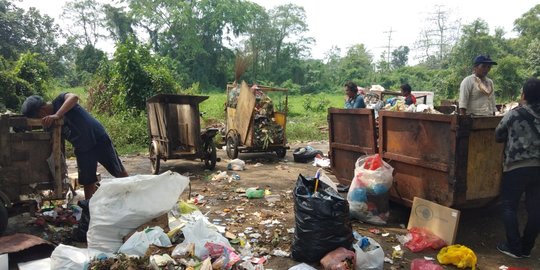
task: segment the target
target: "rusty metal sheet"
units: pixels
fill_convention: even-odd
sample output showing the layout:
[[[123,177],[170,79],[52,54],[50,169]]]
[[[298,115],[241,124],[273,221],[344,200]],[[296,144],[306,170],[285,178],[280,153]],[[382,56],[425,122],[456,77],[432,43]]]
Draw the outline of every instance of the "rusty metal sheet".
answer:
[[[17,233],[12,235],[0,237],[0,254],[17,252],[28,249],[35,246],[43,245],[47,245],[54,246],[53,244],[39,237],[33,235],[20,233]]]
[[[339,182],[346,184],[350,183],[353,177],[355,164],[356,160],[361,156],[367,154],[373,154],[377,152],[377,145],[375,123],[373,110],[369,109],[344,109],[330,108],[328,112],[330,157],[331,161],[332,170]]]

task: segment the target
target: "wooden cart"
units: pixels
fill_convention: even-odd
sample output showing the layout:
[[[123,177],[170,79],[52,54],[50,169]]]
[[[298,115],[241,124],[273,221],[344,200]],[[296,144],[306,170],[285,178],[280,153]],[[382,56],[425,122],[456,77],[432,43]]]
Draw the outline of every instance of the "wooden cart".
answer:
[[[199,104],[210,97],[206,96],[199,96],[164,94],[158,94],[148,99],[146,103],[147,110],[148,128],[150,138],[149,155],[152,167],[152,174],[159,174],[161,158],[165,161],[169,159],[202,159],[208,169],[214,169],[217,160],[216,147],[213,139],[219,130],[215,128],[209,128],[201,131]]]
[[[62,158],[62,147],[61,132],[62,120],[57,120],[50,131],[44,131],[40,119],[31,119],[21,116],[0,115],[0,235],[6,229],[8,218],[8,210],[31,202],[30,195],[39,195],[43,199],[64,199],[63,195],[69,186],[63,182],[64,162]],[[45,190],[53,190],[47,197],[40,193]],[[32,130],[37,127],[42,129]]]
[[[274,152],[281,158],[285,157],[288,147],[285,133],[288,105],[288,90],[278,88],[259,86],[257,90],[252,90],[244,81],[242,84],[236,87],[232,85],[227,85],[226,120],[226,127],[224,140],[226,144],[226,151],[229,158],[233,159],[238,157],[238,153],[257,152]]]

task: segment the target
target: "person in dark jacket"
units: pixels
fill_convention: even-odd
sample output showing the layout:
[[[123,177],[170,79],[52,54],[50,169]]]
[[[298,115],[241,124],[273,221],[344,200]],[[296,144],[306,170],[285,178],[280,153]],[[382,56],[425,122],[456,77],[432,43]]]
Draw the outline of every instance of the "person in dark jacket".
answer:
[[[502,181],[500,193],[502,218],[506,231],[506,242],[496,245],[499,251],[513,258],[529,257],[533,248],[540,229],[540,107],[540,79],[533,78],[526,81],[523,87],[521,97],[521,105],[505,114],[495,131],[496,142],[505,143]],[[526,197],[525,201],[528,219],[522,234],[520,233],[517,215],[518,206],[523,192]]]
[[[78,167],[78,180],[80,184],[84,186],[85,197],[88,201],[97,189],[97,182],[96,171],[98,162],[104,166],[110,174],[116,177],[124,177],[128,176],[127,172],[122,164],[112,143],[102,124],[92,116],[82,107],[78,103],[79,97],[72,93],[61,93],[50,103],[45,103],[42,97],[35,95],[28,97],[24,102],[21,109],[22,113],[27,117],[32,118],[41,118],[44,126],[49,127],[53,124],[55,120],[63,118],[64,122],[62,129],[62,136],[72,144],[74,149]]]
[[[344,85],[346,96],[344,108],[348,109],[361,108],[365,108],[366,106],[364,99],[361,95],[358,94],[358,87],[354,82],[350,81],[349,81]]]

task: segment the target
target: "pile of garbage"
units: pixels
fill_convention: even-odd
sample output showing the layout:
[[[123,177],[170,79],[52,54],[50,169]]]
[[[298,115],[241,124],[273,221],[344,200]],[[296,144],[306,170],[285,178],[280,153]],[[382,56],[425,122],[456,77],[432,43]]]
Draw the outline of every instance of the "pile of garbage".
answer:
[[[274,144],[282,144],[284,137],[284,131],[283,127],[275,122],[272,118],[264,117],[255,118],[254,127],[254,141],[253,139],[254,146],[264,149],[268,148],[269,145]]]

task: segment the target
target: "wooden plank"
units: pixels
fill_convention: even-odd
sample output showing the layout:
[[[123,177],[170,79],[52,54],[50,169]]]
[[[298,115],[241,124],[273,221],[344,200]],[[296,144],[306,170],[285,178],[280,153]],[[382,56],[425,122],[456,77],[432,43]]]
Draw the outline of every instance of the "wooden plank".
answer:
[[[237,129],[235,124],[236,110],[235,108],[231,108],[227,107],[227,124],[226,122],[227,127],[227,131],[231,130],[235,130]]]
[[[62,198],[63,189],[62,180],[62,168],[63,162],[61,158],[62,157],[61,152],[62,154],[61,132],[62,126],[58,124],[58,120],[55,124],[52,134],[52,153],[54,161],[54,180],[55,186],[54,192],[57,198]]]
[[[0,166],[7,166],[11,163],[10,154],[11,150],[10,143],[10,139],[9,120],[9,116],[7,115],[1,115],[0,118]]]
[[[242,82],[240,93],[236,110],[235,121],[235,125],[237,126],[237,130],[240,136],[240,142],[245,145],[247,136],[250,126],[252,125],[255,105],[256,101],[255,97],[245,82]]]
[[[460,211],[440,205],[430,201],[415,197],[413,201],[413,205],[411,209],[411,212],[407,229],[410,229],[414,227],[418,227],[427,229],[434,234],[444,240],[449,245],[454,244],[459,222],[460,215]]]

